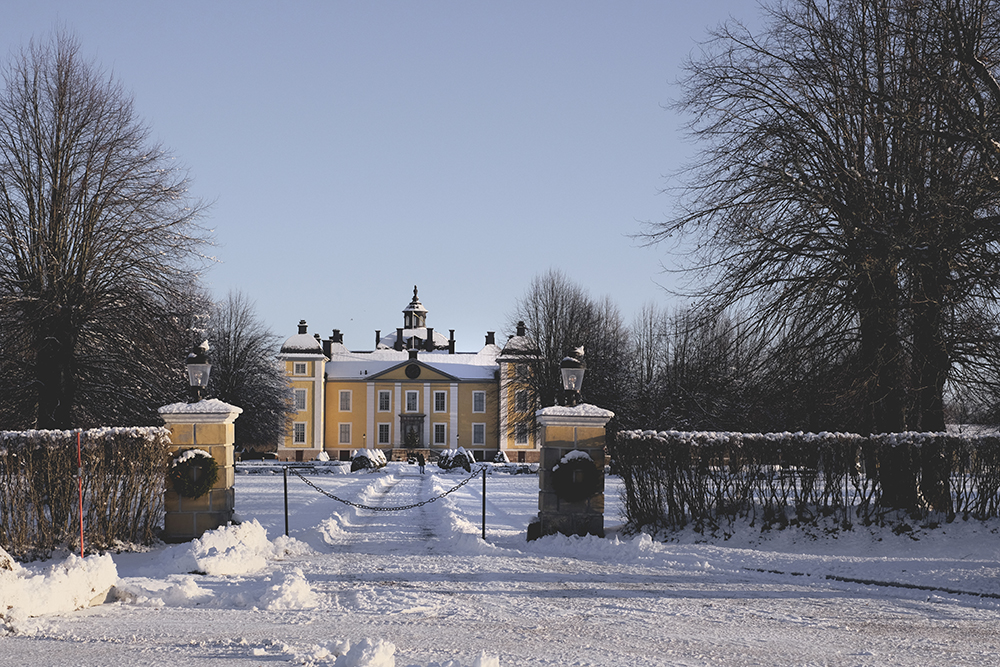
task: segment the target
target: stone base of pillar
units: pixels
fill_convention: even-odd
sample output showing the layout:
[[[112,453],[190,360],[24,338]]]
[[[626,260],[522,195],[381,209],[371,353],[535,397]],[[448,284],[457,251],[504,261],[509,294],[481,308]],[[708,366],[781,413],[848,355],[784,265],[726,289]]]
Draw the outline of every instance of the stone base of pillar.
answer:
[[[555,406],[538,411],[536,416],[541,427],[542,442],[539,475],[538,517],[528,528],[528,540],[550,534],[583,535],[604,536],[604,477],[605,455],[605,425],[615,414],[592,405],[583,404],[572,407]],[[570,452],[581,452],[587,455],[596,469],[597,481],[593,488],[593,493],[582,499],[568,499],[560,494],[553,481],[553,470]]]
[[[226,525],[232,521],[235,506],[234,421],[243,410],[213,399],[190,403],[179,403],[161,407],[159,412],[171,434],[170,457],[185,449],[200,449],[211,455],[218,465],[218,479],[208,492],[196,498],[183,497],[168,487],[165,494],[165,518],[161,540],[170,543],[184,542],[200,537],[206,532]]]

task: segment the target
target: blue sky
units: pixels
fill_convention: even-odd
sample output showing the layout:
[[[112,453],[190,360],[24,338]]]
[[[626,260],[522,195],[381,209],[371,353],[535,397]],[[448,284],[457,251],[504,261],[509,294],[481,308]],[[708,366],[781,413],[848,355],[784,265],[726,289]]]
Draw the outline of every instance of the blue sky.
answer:
[[[281,337],[293,334],[300,318],[325,337],[339,327],[350,349],[370,349],[375,329],[394,330],[416,284],[436,330],[455,329],[459,350],[477,350],[487,329],[504,336],[509,316],[534,276],[555,267],[597,297],[611,295],[627,322],[646,301],[670,306],[660,263],[672,265],[665,248],[644,248],[631,238],[648,222],[668,218],[674,204],[661,190],[692,154],[679,118],[665,108],[676,95],[681,63],[711,27],[733,15],[752,20],[757,4],[743,0],[583,2],[266,2],[225,0],[130,2],[7,0],[0,30],[0,48],[5,54],[62,26],[78,36],[84,51],[132,91],[138,111],[157,138],[191,171],[193,196],[213,203],[203,223],[216,232],[215,263],[203,277],[217,298],[236,287],[253,299],[264,322]]]

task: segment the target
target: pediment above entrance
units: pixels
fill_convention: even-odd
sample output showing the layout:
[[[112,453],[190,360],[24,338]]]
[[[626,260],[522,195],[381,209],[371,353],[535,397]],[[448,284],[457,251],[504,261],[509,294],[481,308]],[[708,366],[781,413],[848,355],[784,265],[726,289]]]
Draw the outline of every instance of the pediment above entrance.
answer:
[[[380,373],[368,377],[368,380],[390,381],[445,382],[458,382],[459,378],[439,370],[418,360],[410,359]]]

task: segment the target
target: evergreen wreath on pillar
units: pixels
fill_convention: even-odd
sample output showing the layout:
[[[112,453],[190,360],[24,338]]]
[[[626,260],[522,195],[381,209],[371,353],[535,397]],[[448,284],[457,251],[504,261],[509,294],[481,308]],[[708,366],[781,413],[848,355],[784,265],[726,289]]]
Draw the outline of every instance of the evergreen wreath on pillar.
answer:
[[[177,453],[168,472],[168,480],[173,490],[183,497],[190,498],[197,498],[207,493],[214,485],[218,479],[219,466],[213,457],[205,450],[190,448]]]
[[[600,491],[601,475],[591,457],[577,450],[564,457],[558,464],[553,466],[550,472],[552,488],[560,499],[569,502],[577,502],[589,499]]]

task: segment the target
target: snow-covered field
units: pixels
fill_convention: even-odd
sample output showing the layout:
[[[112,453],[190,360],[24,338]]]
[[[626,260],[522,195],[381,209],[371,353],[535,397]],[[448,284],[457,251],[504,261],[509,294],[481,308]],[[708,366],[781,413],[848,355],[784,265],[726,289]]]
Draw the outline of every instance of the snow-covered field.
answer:
[[[666,543],[619,534],[618,479],[608,478],[607,539],[549,537],[527,544],[524,530],[536,511],[537,477],[494,473],[487,480],[487,541],[480,539],[481,481],[477,479],[439,500],[401,513],[359,510],[326,497],[293,476],[289,480],[290,537],[285,539],[281,474],[237,475],[237,510],[244,524],[215,532],[193,543],[81,560],[71,557],[0,572],[0,660],[9,665],[337,665],[341,667],[541,665],[1000,665],[1000,524],[957,523],[903,536],[859,530],[833,537],[783,531],[761,538],[759,531],[744,528],[728,539],[685,533]],[[342,498],[378,507],[406,505],[437,496],[466,478],[464,471],[445,474],[432,465],[422,477],[415,466],[392,464],[380,472],[309,476],[310,482]],[[113,586],[107,603],[75,611],[91,595]]]

